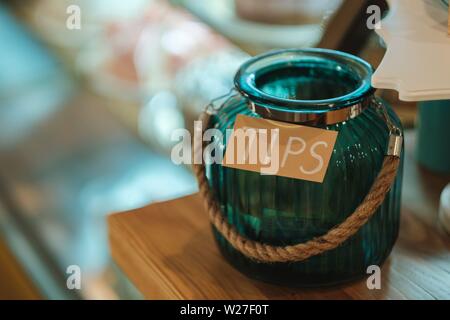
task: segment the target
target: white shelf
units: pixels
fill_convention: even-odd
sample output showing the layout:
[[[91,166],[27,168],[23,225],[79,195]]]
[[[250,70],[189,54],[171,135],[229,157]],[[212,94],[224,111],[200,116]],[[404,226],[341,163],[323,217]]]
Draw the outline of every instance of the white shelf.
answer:
[[[406,101],[418,101],[450,99],[450,36],[448,36],[448,9],[441,0],[388,0],[390,7],[389,15],[381,23],[381,28],[376,31],[383,39],[387,46],[387,52],[380,65],[373,76],[372,83],[375,88],[392,89],[398,91],[400,99]]]

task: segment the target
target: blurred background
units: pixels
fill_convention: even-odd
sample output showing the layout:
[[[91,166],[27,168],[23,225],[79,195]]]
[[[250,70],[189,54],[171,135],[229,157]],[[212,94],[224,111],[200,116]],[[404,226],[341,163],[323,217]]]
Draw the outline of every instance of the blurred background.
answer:
[[[272,49],[317,46],[342,50],[359,55],[376,67],[386,52],[378,37],[365,26],[367,5],[378,4],[384,11],[388,8],[384,1],[346,0],[126,0],[2,0],[0,7],[0,298],[40,298],[127,299],[141,296],[110,259],[105,218],[110,213],[127,210],[192,193],[197,190],[195,179],[188,168],[176,166],[170,161],[171,133],[173,129],[190,126],[208,101],[229,91],[237,67],[250,56]],[[395,107],[407,128],[415,127],[416,104],[399,102],[394,91],[378,92]],[[83,272],[82,290],[66,290],[66,270],[69,265],[79,265]],[[72,23],[78,7],[80,12],[80,30]]]

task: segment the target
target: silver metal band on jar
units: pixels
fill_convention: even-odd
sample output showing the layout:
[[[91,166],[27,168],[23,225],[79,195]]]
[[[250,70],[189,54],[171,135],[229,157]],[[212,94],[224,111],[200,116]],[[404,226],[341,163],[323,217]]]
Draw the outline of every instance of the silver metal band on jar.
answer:
[[[330,125],[343,122],[355,118],[363,112],[370,104],[370,99],[364,99],[364,100],[353,105],[333,110],[317,112],[307,112],[303,110],[301,112],[293,110],[284,109],[280,110],[264,106],[248,101],[248,105],[251,110],[264,118],[274,120],[285,122],[301,124]]]

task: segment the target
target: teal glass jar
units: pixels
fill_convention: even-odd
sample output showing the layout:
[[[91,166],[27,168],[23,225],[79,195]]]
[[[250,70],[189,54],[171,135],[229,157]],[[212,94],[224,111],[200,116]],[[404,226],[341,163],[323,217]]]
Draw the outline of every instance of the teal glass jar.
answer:
[[[388,143],[390,130],[375,106],[371,84],[372,68],[368,63],[354,56],[336,51],[317,49],[295,50],[274,51],[254,58],[243,64],[235,77],[236,94],[230,97],[219,106],[215,106],[210,125],[225,134],[226,130],[233,128],[236,116],[240,114],[338,131],[338,136],[323,183],[319,183],[283,177],[263,175],[258,173],[225,167],[220,164],[213,164],[206,166],[208,181],[225,218],[242,235],[254,241],[277,246],[291,245],[307,241],[324,234],[347,218],[357,207],[368,193],[381,168]],[[289,286],[317,286],[332,285],[367,276],[367,266],[381,265],[387,258],[397,238],[399,226],[402,168],[402,159],[400,169],[394,184],[382,204],[372,218],[352,237],[337,248],[300,262],[288,263],[262,263],[248,258],[239,252],[213,227],[215,238],[222,253],[231,264],[249,277],[267,282]],[[385,104],[389,117],[396,126],[401,128],[400,121],[391,108]],[[225,151],[227,143],[226,138],[221,147]]]

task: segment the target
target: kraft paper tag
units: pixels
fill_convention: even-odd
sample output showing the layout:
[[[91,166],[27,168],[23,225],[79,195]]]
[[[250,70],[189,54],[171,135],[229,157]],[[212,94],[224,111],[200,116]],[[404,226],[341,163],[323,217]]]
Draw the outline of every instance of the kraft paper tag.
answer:
[[[229,137],[222,165],[227,167],[256,172],[266,175],[274,175],[322,183],[324,179],[334,147],[339,132],[281,122],[238,115],[232,132]]]

